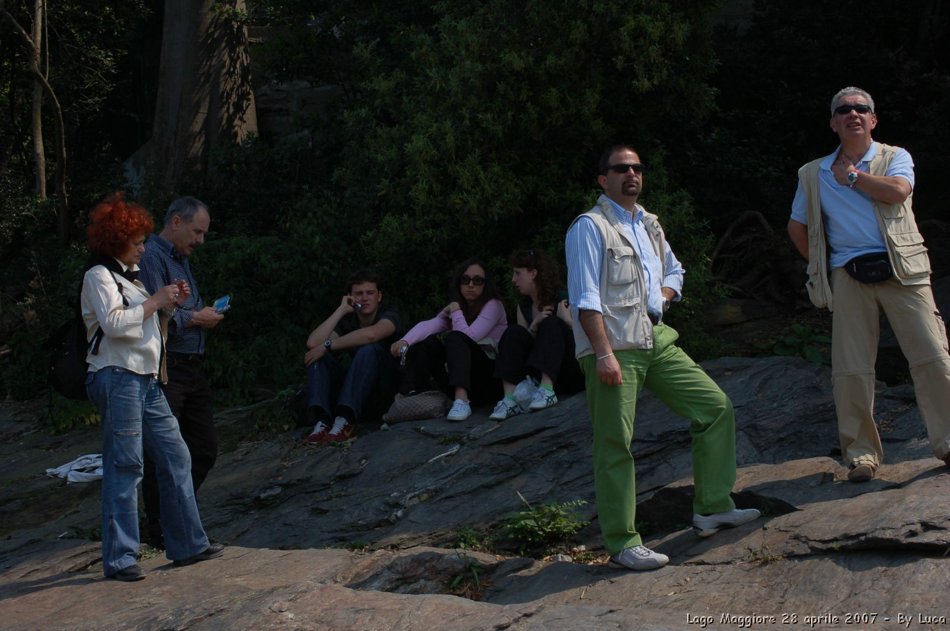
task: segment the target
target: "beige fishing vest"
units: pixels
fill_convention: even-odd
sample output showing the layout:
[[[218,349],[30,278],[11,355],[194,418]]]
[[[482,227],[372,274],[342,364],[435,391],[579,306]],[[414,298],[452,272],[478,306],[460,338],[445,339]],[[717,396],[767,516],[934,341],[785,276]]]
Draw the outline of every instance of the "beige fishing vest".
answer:
[[[912,193],[902,203],[890,204],[872,200],[881,232],[884,236],[889,259],[896,278],[904,285],[928,284],[931,270],[927,249],[918,230],[912,208]],[[798,172],[807,203],[809,256],[806,286],[811,301],[818,307],[833,310],[833,298],[829,278],[829,259],[822,218],[819,189],[819,169],[823,158],[805,164]],[[877,142],[878,150],[870,163],[869,173],[873,175],[885,175],[897,148]]]
[[[572,225],[582,217],[589,217],[602,235],[605,248],[601,271],[600,296],[606,332],[613,350],[634,349],[650,349],[653,345],[653,332],[646,305],[646,291],[641,262],[636,248],[621,231],[619,223],[606,197],[601,196],[596,207],[576,217]],[[661,262],[665,261],[667,245],[663,231],[655,215],[645,212],[642,219],[651,243]],[[573,326],[576,356],[580,358],[595,353],[591,344],[581,325],[579,317],[574,319]]]

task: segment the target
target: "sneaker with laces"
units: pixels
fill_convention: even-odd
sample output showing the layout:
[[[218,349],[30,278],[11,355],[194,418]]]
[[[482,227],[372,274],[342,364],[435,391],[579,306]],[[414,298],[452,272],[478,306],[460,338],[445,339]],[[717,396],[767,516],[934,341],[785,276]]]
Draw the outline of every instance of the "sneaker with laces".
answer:
[[[314,427],[313,431],[303,439],[305,442],[314,443],[321,443],[325,438],[328,427],[323,421],[319,421]]]
[[[761,514],[759,510],[755,509],[734,509],[729,511],[707,515],[694,514],[693,519],[693,525],[699,537],[707,537],[712,535],[722,529],[735,527],[757,519]]]
[[[616,566],[638,571],[658,569],[666,565],[669,561],[669,557],[663,554],[655,552],[642,545],[632,547],[623,549],[622,551],[611,556],[609,560],[610,565]]]
[[[523,409],[527,409],[530,404],[533,400],[538,387],[538,383],[532,376],[526,376],[521,382],[516,385],[515,389],[512,393],[512,397]]]
[[[551,407],[557,404],[558,400],[554,392],[540,386],[537,390],[535,395],[528,407],[532,411],[537,411]]]
[[[448,413],[446,418],[450,421],[463,421],[470,417],[472,413],[471,409],[470,402],[460,399],[456,399],[453,404],[451,409]]]
[[[353,432],[353,427],[342,415],[335,418],[333,427],[325,434],[323,442],[342,442],[348,440],[351,436]]]
[[[493,420],[505,420],[514,416],[524,413],[522,406],[515,401],[508,398],[509,397],[505,397],[498,402],[489,418]]]

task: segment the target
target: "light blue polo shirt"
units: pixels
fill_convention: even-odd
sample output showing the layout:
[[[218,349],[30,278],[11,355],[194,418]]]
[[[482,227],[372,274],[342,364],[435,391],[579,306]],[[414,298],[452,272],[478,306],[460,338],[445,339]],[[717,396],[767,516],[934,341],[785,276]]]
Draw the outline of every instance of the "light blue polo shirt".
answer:
[[[854,257],[869,253],[886,251],[885,241],[879,227],[872,202],[869,196],[862,192],[837,183],[831,170],[831,166],[840,150],[840,146],[821,161],[818,174],[820,201],[823,215],[824,227],[830,250],[830,268],[841,267]],[[914,187],[914,165],[911,155],[904,149],[898,148],[884,175],[904,177]],[[807,198],[799,179],[792,206],[791,219],[807,225]],[[879,143],[873,142],[867,152],[855,167],[860,171],[868,174],[870,163],[879,150]]]

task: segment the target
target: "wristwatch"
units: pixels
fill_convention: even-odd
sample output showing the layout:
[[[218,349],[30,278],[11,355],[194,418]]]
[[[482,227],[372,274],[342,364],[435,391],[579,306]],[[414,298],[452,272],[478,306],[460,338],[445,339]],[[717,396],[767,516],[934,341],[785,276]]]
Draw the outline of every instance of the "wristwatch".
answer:
[[[332,350],[332,340],[331,338],[327,338],[323,344],[326,350],[328,351]]]
[[[849,188],[854,188],[858,181],[859,176],[857,171],[853,171],[848,173],[847,180]]]

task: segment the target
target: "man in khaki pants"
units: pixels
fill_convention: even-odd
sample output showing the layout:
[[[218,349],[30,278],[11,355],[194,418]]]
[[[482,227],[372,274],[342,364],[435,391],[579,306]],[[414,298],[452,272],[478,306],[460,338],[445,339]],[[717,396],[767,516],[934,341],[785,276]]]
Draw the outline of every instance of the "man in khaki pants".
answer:
[[[842,454],[852,483],[872,480],[884,454],[873,417],[874,369],[879,337],[879,311],[883,309],[908,361],[922,418],[926,425],[933,453],[950,467],[950,362],[945,325],[936,308],[930,287],[930,262],[911,207],[914,182],[913,160],[906,150],[876,142],[871,138],[878,121],[872,97],[863,90],[850,86],[839,91],[831,101],[831,129],[839,136],[840,146],[831,154],[801,167],[788,230],[795,247],[809,262],[807,287],[813,304],[833,310],[832,359],[833,388]]]

